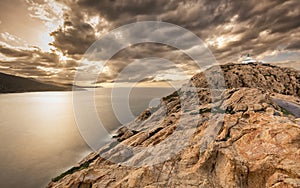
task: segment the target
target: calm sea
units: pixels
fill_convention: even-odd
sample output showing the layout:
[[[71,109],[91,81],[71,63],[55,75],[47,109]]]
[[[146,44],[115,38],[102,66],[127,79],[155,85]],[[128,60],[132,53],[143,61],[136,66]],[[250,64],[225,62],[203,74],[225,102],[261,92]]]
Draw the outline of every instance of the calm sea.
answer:
[[[75,121],[72,96],[72,92],[37,92],[33,93],[5,94],[0,94],[0,179],[0,187],[6,188],[17,187],[29,188],[44,187],[51,179],[70,167],[83,158],[87,154],[92,151],[81,136]],[[111,89],[100,88],[95,93],[95,103],[98,115],[102,122],[108,130],[112,130],[118,127],[122,123],[132,120],[133,116],[137,115],[150,105],[156,105],[157,99],[174,91],[172,88],[136,88],[130,92],[129,96],[119,91],[113,94],[113,100]],[[131,117],[125,114],[120,120],[113,114],[119,114],[124,102],[128,103],[132,113]],[[76,106],[86,105],[84,97]],[[119,112],[113,112],[114,107]],[[101,138],[96,141],[101,143]]]

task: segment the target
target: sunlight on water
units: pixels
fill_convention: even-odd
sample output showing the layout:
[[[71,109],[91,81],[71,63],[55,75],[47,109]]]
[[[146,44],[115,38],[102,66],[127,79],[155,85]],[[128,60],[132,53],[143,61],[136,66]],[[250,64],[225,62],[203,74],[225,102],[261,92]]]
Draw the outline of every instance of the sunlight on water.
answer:
[[[0,95],[0,174],[0,187],[20,187],[24,188],[43,187],[54,177],[60,174],[65,170],[75,164],[91,151],[79,133],[74,117],[73,108],[72,92],[37,92],[35,93],[5,94]],[[113,129],[119,126],[120,124],[115,116],[111,106],[111,89],[98,89],[95,98],[95,102],[99,117],[104,122],[107,129]],[[135,90],[130,99],[119,96],[117,101],[122,100],[129,100],[132,108],[133,114],[137,115],[147,107],[152,99],[163,96],[172,91],[172,89],[148,89]],[[85,102],[83,99],[79,105],[84,106]],[[101,138],[97,142],[101,142]]]
[[[73,117],[71,93],[48,92],[46,93],[36,93],[0,95],[0,102],[1,106],[0,113],[0,131],[1,137],[0,168],[2,169],[0,173],[0,187],[39,187],[49,181],[51,177],[59,173],[64,169],[80,160],[89,150],[89,149],[82,139],[78,131]]]

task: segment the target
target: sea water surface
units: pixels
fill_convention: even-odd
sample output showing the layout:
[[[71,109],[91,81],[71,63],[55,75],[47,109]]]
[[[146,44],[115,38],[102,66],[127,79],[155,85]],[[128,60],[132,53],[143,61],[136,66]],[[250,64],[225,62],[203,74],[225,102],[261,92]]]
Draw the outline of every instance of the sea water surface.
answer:
[[[19,187],[26,188],[45,187],[50,180],[81,160],[87,154],[92,151],[81,136],[76,123],[73,111],[73,107],[72,92],[34,92],[32,93],[4,94],[0,94],[0,187],[4,188]],[[135,116],[149,106],[153,99],[162,97],[175,90],[171,88],[137,88],[131,91],[130,97],[119,95],[117,100],[112,100],[116,103],[122,100],[129,100],[131,110]],[[121,125],[114,113],[111,102],[111,89],[100,88],[95,93],[95,103],[97,112],[105,125],[108,129],[114,129]],[[84,105],[85,101],[80,99],[80,103]],[[128,121],[132,120],[129,116]],[[97,141],[101,142],[101,138]]]

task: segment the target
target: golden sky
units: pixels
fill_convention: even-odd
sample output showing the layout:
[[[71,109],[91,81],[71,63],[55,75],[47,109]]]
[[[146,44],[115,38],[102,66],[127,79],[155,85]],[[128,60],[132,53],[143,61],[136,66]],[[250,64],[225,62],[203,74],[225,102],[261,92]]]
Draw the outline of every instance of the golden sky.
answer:
[[[244,55],[249,53],[258,60],[296,68],[300,70],[300,1],[296,0],[285,1],[275,0],[258,0],[238,1],[232,0],[224,1],[196,0],[184,1],[174,0],[170,1],[136,0],[119,0],[113,1],[105,0],[0,0],[0,72],[6,73],[66,84],[72,83],[76,71],[80,70],[79,63],[87,49],[96,41],[108,32],[125,24],[141,21],[162,21],[172,23],[187,29],[197,35],[211,51],[218,63],[239,62]],[[92,68],[96,66],[105,67],[99,77],[98,83],[112,83],[124,68],[134,61],[137,66],[131,71],[131,76],[123,77],[120,82],[129,82],[139,80],[146,83],[157,83],[166,80],[183,80],[199,71],[186,55],[174,48],[159,44],[141,44],[132,46],[119,52],[108,62],[104,66],[103,62],[93,62],[88,65]],[[172,66],[161,59],[167,59],[174,62]],[[159,57],[161,61],[150,59],[148,57]],[[172,38],[171,34],[165,35]],[[187,75],[182,77],[181,73]]]

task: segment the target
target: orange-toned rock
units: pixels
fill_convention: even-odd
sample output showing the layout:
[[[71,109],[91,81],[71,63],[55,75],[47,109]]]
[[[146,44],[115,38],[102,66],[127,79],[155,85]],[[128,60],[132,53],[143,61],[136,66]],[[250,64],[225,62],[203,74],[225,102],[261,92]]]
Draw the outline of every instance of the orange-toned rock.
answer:
[[[198,89],[191,89],[191,82],[183,87],[180,91],[162,99],[159,107],[155,110],[149,109],[133,122],[126,125],[118,131],[111,143],[97,153],[92,154],[86,158],[78,165],[79,169],[71,171],[49,183],[48,187],[171,187],[221,187],[225,188],[238,187],[245,188],[270,187],[274,188],[291,187],[300,187],[300,127],[298,114],[300,101],[299,96],[299,73],[293,70],[265,65],[245,64],[247,65],[225,65],[221,68],[224,70],[226,83],[229,88],[221,92],[214,100],[210,99],[211,92],[216,92],[206,87],[204,79],[201,73],[193,77],[192,81]]]

